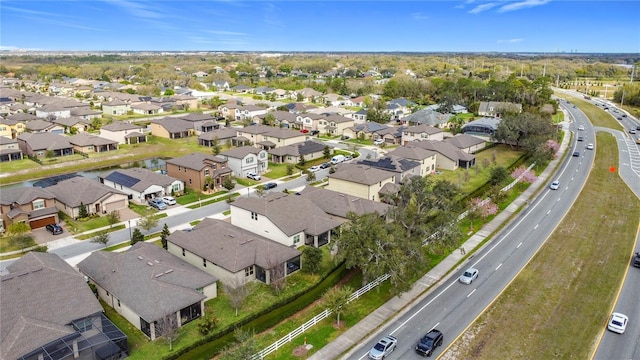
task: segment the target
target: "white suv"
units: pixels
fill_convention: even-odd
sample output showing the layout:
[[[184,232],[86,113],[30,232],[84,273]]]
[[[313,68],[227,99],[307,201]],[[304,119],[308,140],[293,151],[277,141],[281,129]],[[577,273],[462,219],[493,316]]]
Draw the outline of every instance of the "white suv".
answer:
[[[252,179],[257,181],[261,180],[261,176],[259,174],[252,172],[251,172],[247,174],[247,178]]]

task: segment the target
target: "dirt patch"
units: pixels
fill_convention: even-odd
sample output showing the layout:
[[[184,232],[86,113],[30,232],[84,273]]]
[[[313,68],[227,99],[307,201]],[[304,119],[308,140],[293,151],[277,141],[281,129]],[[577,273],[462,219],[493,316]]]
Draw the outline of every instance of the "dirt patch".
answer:
[[[300,345],[295,348],[292,353],[293,356],[302,358],[306,356],[309,350],[306,345]]]

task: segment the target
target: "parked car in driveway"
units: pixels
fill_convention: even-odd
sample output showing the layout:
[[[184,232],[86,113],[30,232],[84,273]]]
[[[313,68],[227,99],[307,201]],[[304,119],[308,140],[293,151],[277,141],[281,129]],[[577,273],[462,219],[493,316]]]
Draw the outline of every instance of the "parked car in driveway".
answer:
[[[174,197],[170,196],[164,196],[163,198],[162,196],[162,201],[167,205],[175,205],[176,203],[176,201]]]
[[[251,172],[247,174],[247,178],[258,181],[261,180],[261,176],[259,174],[252,172]]]
[[[443,342],[443,336],[442,332],[434,328],[421,338],[414,348],[417,353],[423,356],[431,356],[433,353],[436,347],[441,346]]]
[[[473,268],[469,268],[459,277],[459,281],[462,283],[467,284],[471,284],[478,276],[479,271],[477,269]]]
[[[158,210],[163,210],[167,209],[167,205],[163,202],[161,198],[155,198],[148,201],[148,205]]]
[[[387,335],[378,341],[370,351],[368,355],[369,359],[378,360],[382,360],[392,352],[394,351],[397,345],[397,338],[391,335]]]
[[[53,223],[55,224],[47,224],[46,226],[46,230],[50,232],[50,233],[54,235],[58,235],[63,233],[63,229],[59,224]]]

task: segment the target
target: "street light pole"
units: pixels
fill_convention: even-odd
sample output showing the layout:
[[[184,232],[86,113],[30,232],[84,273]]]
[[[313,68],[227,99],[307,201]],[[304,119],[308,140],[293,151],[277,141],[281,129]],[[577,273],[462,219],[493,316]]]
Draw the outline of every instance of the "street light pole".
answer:
[[[132,238],[131,225],[131,220],[128,220],[128,225],[130,237],[130,239]]]

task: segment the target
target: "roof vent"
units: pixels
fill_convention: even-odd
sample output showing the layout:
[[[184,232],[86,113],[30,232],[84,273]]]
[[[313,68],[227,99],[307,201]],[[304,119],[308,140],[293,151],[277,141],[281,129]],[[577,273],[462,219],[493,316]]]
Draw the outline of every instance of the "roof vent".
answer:
[[[160,274],[156,274],[155,277],[156,278],[158,278],[164,275],[164,273],[158,273]]]
[[[138,256],[137,257],[139,260],[143,260],[143,257],[142,256]]]
[[[147,262],[147,263],[149,266],[153,266],[153,262],[149,262],[151,261]]]
[[[168,274],[173,272],[175,270],[171,269],[170,269],[166,271],[165,270],[164,274]]]

